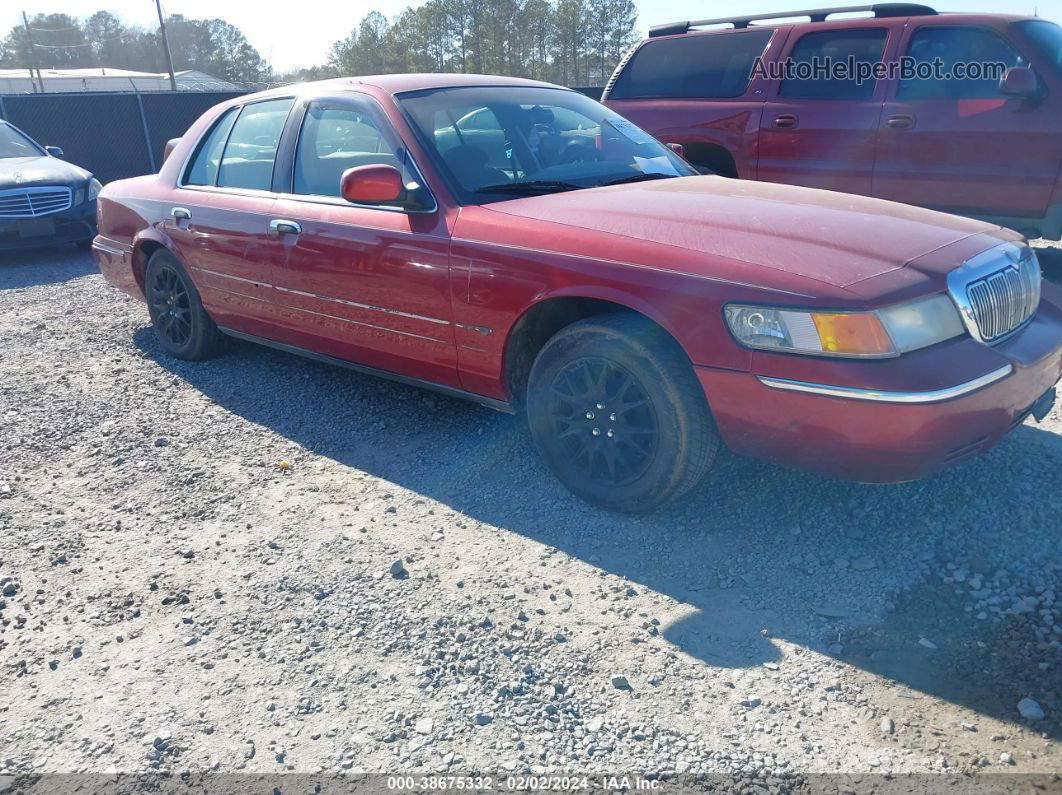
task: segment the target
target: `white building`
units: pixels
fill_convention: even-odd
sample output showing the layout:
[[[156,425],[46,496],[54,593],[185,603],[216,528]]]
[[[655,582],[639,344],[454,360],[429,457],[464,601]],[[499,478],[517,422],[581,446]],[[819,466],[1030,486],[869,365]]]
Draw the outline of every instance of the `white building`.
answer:
[[[171,87],[168,73],[155,73],[106,68],[79,68],[75,69],[40,69],[40,75],[43,80],[45,93],[60,93],[97,91],[106,92],[141,92],[170,91]],[[240,91],[243,87],[195,70],[175,72],[175,79],[179,91]],[[40,93],[40,86],[35,71],[32,80],[28,69],[0,69],[0,94],[15,94]]]

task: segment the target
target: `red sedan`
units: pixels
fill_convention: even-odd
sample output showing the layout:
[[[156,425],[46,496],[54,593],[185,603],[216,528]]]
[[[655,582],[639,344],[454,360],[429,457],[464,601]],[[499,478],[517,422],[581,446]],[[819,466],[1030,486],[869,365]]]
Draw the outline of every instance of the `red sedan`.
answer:
[[[984,223],[864,197],[697,174],[670,149],[602,105],[576,92],[532,81],[477,76],[407,75],[325,81],[241,97],[209,110],[176,145],[159,174],[110,183],[100,195],[96,260],[110,283],[146,301],[160,347],[170,356],[206,359],[228,334],[474,400],[504,411],[526,410],[534,441],[553,471],[575,493],[601,506],[630,511],[650,509],[693,489],[711,465],[721,442],[740,452],[865,482],[913,479],[984,451],[1030,414],[1046,415],[1062,370],[1062,292],[1042,281],[1036,256],[1016,233]]]

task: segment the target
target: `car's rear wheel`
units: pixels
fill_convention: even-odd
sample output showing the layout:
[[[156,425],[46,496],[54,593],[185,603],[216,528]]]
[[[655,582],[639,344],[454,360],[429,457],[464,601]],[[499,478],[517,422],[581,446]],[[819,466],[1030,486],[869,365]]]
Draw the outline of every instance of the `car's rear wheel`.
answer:
[[[559,479],[577,495],[601,507],[628,512],[645,512],[681,496],[697,485],[717,454],[719,439],[705,397],[683,352],[666,332],[640,316],[623,312],[594,316],[565,327],[546,343],[534,362],[528,383],[527,408],[532,437],[541,454]]]
[[[217,353],[224,337],[203,307],[197,290],[178,260],[168,251],[160,249],[150,257],[145,275],[145,289],[149,312],[156,338],[163,350],[178,358],[189,360],[203,360]]]

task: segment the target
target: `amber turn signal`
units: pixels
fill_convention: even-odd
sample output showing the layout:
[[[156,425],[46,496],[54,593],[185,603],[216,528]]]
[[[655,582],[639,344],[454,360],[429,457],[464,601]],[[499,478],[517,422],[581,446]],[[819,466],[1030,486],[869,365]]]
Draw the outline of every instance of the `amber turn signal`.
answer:
[[[863,356],[878,356],[892,354],[895,349],[889,336],[877,315],[872,313],[844,314],[820,313],[810,313],[820,339],[822,352]]]

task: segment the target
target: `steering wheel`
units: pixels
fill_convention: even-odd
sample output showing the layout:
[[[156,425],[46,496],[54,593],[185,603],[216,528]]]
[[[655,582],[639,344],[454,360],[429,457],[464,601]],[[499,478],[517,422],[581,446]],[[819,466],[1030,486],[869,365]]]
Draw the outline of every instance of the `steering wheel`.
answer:
[[[560,162],[564,164],[589,163],[596,162],[599,158],[599,152],[588,142],[574,140],[569,142],[561,153]]]

